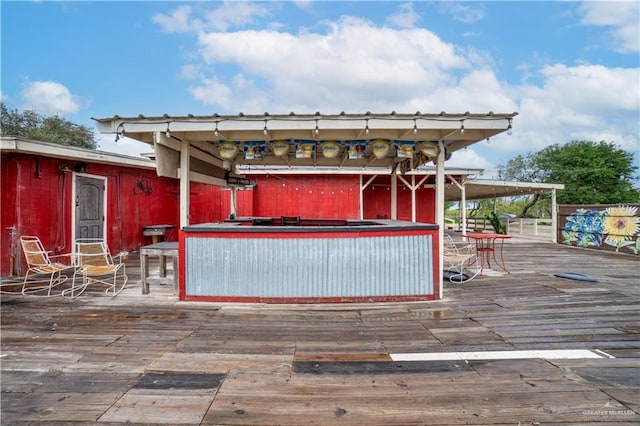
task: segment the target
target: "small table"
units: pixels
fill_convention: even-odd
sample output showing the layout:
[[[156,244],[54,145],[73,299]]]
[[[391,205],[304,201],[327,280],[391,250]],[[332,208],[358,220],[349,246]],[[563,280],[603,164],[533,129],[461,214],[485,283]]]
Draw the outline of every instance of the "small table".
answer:
[[[159,256],[160,260],[160,278],[155,278],[163,283],[169,283],[173,282],[174,286],[174,293],[178,294],[179,286],[178,273],[179,269],[178,254],[179,256],[178,242],[161,242],[145,246],[140,248],[140,261],[142,290],[142,294],[149,294],[149,271],[148,256]],[[166,277],[166,257],[172,257],[173,265],[173,281]]]
[[[166,239],[169,240],[171,238],[175,225],[161,224],[163,225],[153,225],[143,226],[142,232],[144,236],[151,236],[153,244],[164,241],[166,232],[169,231],[169,233]]]
[[[463,237],[474,239],[476,244],[476,253],[480,263],[480,275],[483,271],[485,262],[486,262],[487,268],[491,269],[491,258],[493,258],[494,263],[503,270],[508,273],[510,273],[505,264],[503,257],[503,250],[504,240],[512,238],[512,236],[508,235],[489,233],[471,233],[469,234],[462,234]],[[496,258],[496,250],[495,246],[496,240],[500,240],[499,254]]]

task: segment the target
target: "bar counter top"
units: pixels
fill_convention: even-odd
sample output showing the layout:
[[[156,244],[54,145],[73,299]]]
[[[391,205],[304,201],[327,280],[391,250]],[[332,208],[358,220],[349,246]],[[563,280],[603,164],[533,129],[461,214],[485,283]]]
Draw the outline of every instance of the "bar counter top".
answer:
[[[190,225],[182,229],[187,232],[224,233],[228,232],[249,233],[279,233],[340,232],[410,231],[421,230],[438,230],[438,224],[417,223],[406,221],[382,219],[364,219],[366,220],[300,218],[298,224],[290,225],[283,225],[280,217],[238,217],[218,223],[206,223]]]

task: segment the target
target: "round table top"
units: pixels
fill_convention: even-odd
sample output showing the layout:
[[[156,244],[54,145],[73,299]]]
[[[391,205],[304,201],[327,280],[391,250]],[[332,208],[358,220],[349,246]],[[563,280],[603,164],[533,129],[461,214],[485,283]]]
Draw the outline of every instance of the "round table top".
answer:
[[[462,234],[463,237],[471,238],[476,239],[504,239],[513,238],[511,237],[513,236],[504,234],[488,233],[469,233],[467,234]]]

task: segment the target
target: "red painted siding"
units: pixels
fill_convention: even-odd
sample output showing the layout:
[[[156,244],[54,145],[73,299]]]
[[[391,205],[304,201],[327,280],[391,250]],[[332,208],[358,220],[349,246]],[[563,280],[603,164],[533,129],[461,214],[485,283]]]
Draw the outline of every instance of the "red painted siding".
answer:
[[[254,194],[254,216],[300,216],[310,218],[332,218],[355,219],[359,218],[359,176],[295,175],[271,176],[251,176],[257,184]]]
[[[72,189],[73,172],[58,172],[65,166],[72,171],[76,161],[14,153],[2,153],[1,164],[2,187],[0,225],[0,275],[7,276],[24,272],[23,256],[18,239],[20,235],[37,235],[54,254],[71,252],[72,248],[72,211],[74,204]],[[113,253],[123,250],[133,251],[151,242],[150,237],[142,237],[142,226],[157,224],[179,224],[179,180],[157,177],[155,170],[122,166],[88,163],[86,174],[107,177],[107,240]],[[236,208],[238,216],[271,216],[292,215],[310,218],[326,218],[359,219],[359,175],[298,175],[266,176],[251,175],[251,179],[257,184],[253,189],[237,191]],[[190,224],[224,221],[230,213],[231,191],[214,186],[192,183],[190,189]],[[379,176],[364,192],[364,218],[391,217],[389,176]],[[435,223],[435,190],[422,187],[417,190],[417,222]],[[399,181],[398,198],[398,219],[411,220],[411,192]],[[178,238],[175,230],[173,238]]]
[[[5,276],[24,273],[25,267],[19,241],[20,235],[36,235],[53,254],[72,252],[72,212],[74,206],[72,182],[73,172],[58,172],[61,168],[74,169],[75,161],[13,153],[3,154],[1,160],[2,195],[0,275]],[[179,184],[178,180],[158,177],[155,170],[91,163],[87,163],[86,174],[106,178],[107,198],[107,213],[106,224],[107,241],[112,252],[137,250],[140,246],[151,243],[150,237],[142,236],[142,226],[157,224],[179,224]],[[221,189],[214,186],[192,183],[190,199],[191,206],[190,211],[191,220],[195,223],[220,221],[229,214],[227,210],[221,210]]]
[[[368,185],[364,192],[363,197],[364,206],[363,210],[364,218],[368,219],[383,218],[391,219],[391,176],[378,176],[372,183]],[[423,184],[421,187],[416,190],[416,222],[429,223],[435,223],[435,190],[430,187],[425,188]],[[402,182],[398,180],[397,199],[397,219],[402,220],[411,221],[411,190]]]

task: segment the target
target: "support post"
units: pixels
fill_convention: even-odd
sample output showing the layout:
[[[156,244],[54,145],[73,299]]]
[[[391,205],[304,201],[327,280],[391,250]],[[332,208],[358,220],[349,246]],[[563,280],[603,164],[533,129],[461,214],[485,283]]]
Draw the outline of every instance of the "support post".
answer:
[[[363,220],[363,193],[365,188],[363,186],[363,177],[361,173],[359,176],[359,216],[360,220]]]
[[[397,220],[397,174],[394,170],[391,174],[391,189],[390,187],[391,195],[391,220]]]
[[[411,220],[414,224],[416,221],[416,192],[415,175],[411,175],[411,196],[412,218]]]
[[[180,162],[180,227],[182,228],[189,225],[189,212],[190,178],[189,174],[190,168],[190,143],[187,141],[181,141]]]
[[[444,265],[442,253],[443,253],[444,231],[444,207],[445,205],[444,186],[445,169],[444,171],[445,155],[445,148],[443,140],[438,140],[439,152],[436,161],[436,222],[439,226],[439,246],[438,250],[439,256],[439,273],[436,278],[439,289],[438,299],[442,299],[443,295],[443,291],[442,274]]]
[[[558,214],[558,210],[556,194],[556,190],[555,187],[552,191],[552,204],[551,208],[552,220],[552,242],[557,244],[557,238]]]

